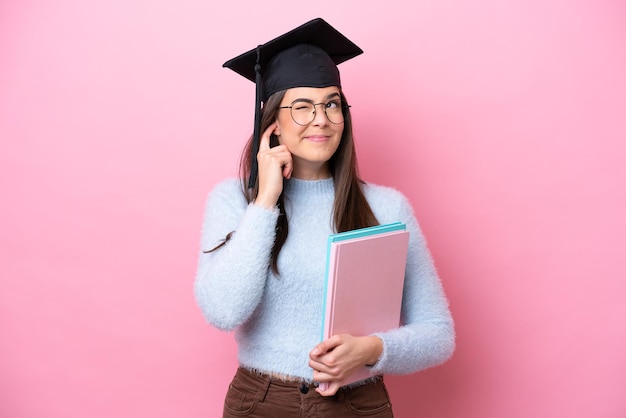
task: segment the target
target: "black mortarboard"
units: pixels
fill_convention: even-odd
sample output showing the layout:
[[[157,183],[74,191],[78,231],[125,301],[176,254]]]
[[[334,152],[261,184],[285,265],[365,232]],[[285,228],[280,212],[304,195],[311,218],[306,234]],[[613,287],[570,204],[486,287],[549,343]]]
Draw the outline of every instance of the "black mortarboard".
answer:
[[[255,187],[257,172],[256,155],[258,151],[260,134],[260,116],[261,102],[265,102],[274,92],[296,87],[319,87],[340,86],[340,76],[336,65],[363,53],[361,49],[321,18],[316,18],[276,38],[224,63],[223,66],[231,69],[246,78],[256,83],[255,119],[253,139],[251,169],[248,187]]]

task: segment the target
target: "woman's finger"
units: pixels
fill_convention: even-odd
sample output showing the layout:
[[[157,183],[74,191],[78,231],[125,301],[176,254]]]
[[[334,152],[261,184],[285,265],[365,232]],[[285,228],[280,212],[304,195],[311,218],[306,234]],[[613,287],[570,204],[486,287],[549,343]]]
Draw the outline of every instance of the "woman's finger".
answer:
[[[270,137],[272,133],[276,128],[277,124],[278,123],[274,122],[264,131],[260,139],[259,147],[259,151],[263,151],[271,149],[270,148]]]

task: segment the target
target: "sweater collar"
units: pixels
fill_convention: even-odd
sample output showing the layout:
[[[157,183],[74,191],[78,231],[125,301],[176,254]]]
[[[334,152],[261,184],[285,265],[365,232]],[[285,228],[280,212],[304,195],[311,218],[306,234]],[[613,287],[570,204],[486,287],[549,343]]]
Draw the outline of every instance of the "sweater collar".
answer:
[[[291,177],[291,179],[285,180],[284,187],[285,193],[291,196],[327,196],[325,195],[334,196],[334,180],[332,177],[327,179],[317,180],[304,180]]]

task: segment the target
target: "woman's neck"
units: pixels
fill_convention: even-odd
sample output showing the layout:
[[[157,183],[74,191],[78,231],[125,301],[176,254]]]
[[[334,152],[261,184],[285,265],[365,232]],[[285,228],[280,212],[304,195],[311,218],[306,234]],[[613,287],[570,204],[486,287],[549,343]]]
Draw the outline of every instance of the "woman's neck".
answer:
[[[294,169],[292,175],[292,177],[303,180],[319,180],[326,179],[331,177],[330,169],[329,168],[328,163],[325,163],[321,165],[313,164],[300,164],[294,165]]]

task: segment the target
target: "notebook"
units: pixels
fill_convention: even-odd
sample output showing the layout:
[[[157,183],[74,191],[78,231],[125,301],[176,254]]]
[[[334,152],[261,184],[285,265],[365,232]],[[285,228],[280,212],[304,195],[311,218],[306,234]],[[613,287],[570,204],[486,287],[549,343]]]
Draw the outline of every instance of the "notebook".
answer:
[[[408,248],[408,231],[403,223],[397,222],[330,235],[328,240],[325,290],[324,311],[321,340],[325,340],[333,335],[346,333],[357,336],[369,335],[376,332],[383,332],[399,326],[406,260]],[[364,367],[351,375],[344,385],[372,376],[368,368]],[[320,383],[320,387],[324,390],[326,385]]]

